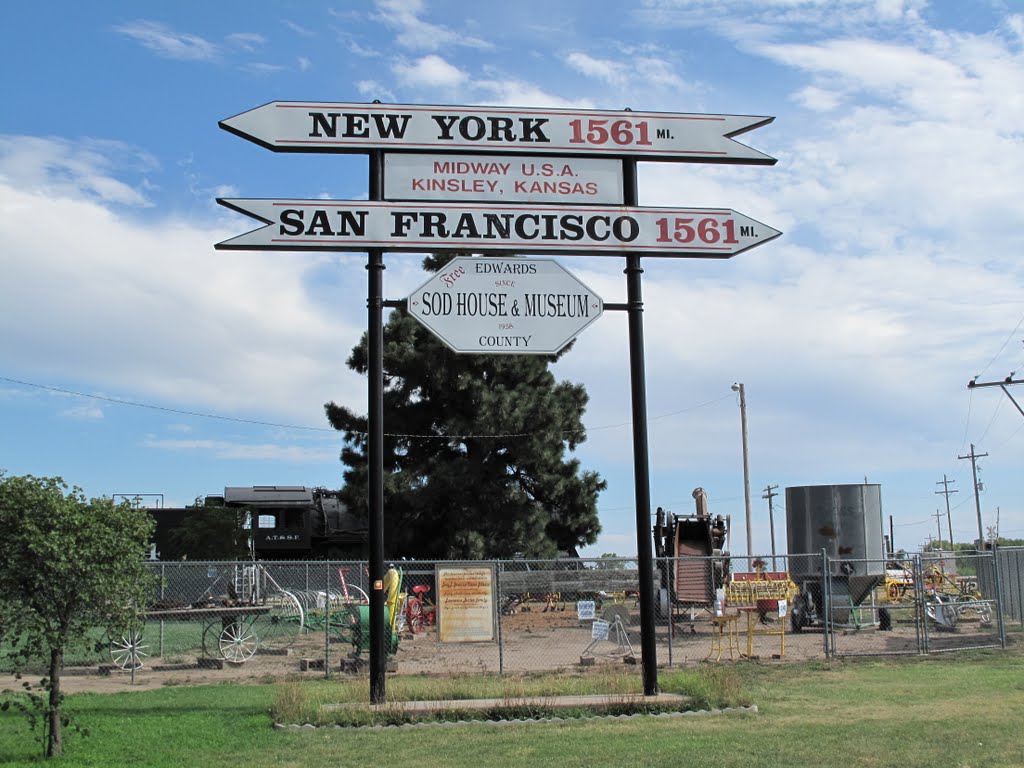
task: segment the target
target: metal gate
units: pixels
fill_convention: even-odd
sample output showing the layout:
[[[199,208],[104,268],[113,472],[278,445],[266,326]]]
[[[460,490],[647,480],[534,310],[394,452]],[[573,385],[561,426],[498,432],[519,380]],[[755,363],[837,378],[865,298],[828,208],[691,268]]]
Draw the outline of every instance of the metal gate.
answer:
[[[858,560],[823,557],[821,593],[826,655],[835,657],[848,656],[922,654],[979,648],[1006,647],[997,558],[990,552],[931,552],[883,561]]]

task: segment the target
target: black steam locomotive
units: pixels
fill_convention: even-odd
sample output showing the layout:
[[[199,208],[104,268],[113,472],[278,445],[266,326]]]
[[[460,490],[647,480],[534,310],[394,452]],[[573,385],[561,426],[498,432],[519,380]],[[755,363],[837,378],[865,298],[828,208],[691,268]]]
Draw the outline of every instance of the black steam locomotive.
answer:
[[[243,511],[251,556],[257,560],[306,559],[365,559],[367,550],[367,522],[349,512],[336,491],[300,486],[255,486],[251,487],[225,487],[223,495],[208,495],[203,504],[187,508],[150,508],[157,524],[154,536],[154,555],[162,560],[178,560],[189,557],[189,553],[182,551],[173,532],[186,525],[193,516],[215,514],[218,510],[229,509]]]

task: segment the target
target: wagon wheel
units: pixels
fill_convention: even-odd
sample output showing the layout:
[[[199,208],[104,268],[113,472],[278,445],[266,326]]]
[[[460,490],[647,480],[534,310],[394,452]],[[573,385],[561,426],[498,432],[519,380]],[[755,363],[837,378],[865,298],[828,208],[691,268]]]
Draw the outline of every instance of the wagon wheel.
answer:
[[[110,643],[110,653],[113,664],[123,670],[134,670],[143,667],[143,659],[149,658],[148,645],[144,644],[142,630],[138,627],[116,634]]]
[[[423,611],[422,602],[417,598],[413,598],[409,600],[406,611],[408,619],[407,623],[410,630],[414,634],[419,634],[423,629]]]
[[[246,661],[254,655],[259,645],[259,638],[253,627],[254,621],[253,617],[239,617],[227,623],[213,621],[204,628],[202,640],[204,655],[208,657],[221,658],[227,661],[239,663]]]
[[[964,595],[958,599],[964,605],[958,605],[957,614],[961,617],[970,612],[974,613],[981,624],[990,624],[992,619],[991,606],[987,603],[978,595]]]
[[[239,619],[224,626],[218,641],[219,652],[221,657],[230,662],[240,663],[246,661],[254,655],[259,645],[259,638],[253,628],[254,623],[252,619],[239,616]]]
[[[283,650],[291,647],[303,631],[305,619],[305,612],[299,598],[292,592],[282,590],[268,597],[266,604],[270,609],[267,613],[257,616],[252,623],[261,647],[270,650]]]

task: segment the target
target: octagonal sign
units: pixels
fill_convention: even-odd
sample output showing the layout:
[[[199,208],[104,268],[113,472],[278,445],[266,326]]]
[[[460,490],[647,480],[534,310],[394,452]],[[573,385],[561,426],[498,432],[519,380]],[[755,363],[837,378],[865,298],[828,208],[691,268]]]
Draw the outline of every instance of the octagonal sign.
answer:
[[[479,257],[456,257],[408,297],[408,311],[455,352],[482,354],[555,354],[603,314],[603,300],[554,260],[483,256]]]

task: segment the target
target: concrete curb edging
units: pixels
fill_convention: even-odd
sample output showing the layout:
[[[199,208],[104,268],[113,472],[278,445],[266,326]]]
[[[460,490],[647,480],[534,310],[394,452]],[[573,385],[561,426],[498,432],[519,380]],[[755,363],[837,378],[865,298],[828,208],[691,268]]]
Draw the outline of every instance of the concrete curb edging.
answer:
[[[349,726],[335,725],[317,726],[309,723],[301,724],[291,724],[273,723],[273,730],[278,731],[301,732],[328,729],[344,729],[377,731],[393,729],[427,728],[434,727],[449,727],[467,725],[485,725],[498,726],[570,722],[596,719],[607,720],[629,720],[637,718],[662,718],[699,717],[723,715],[759,714],[757,705],[707,710],[691,710],[680,712],[666,712],[654,714],[642,713],[614,715],[596,715],[592,717],[573,717],[563,718],[559,717],[492,720],[466,720],[435,722],[411,723],[396,725]]]

